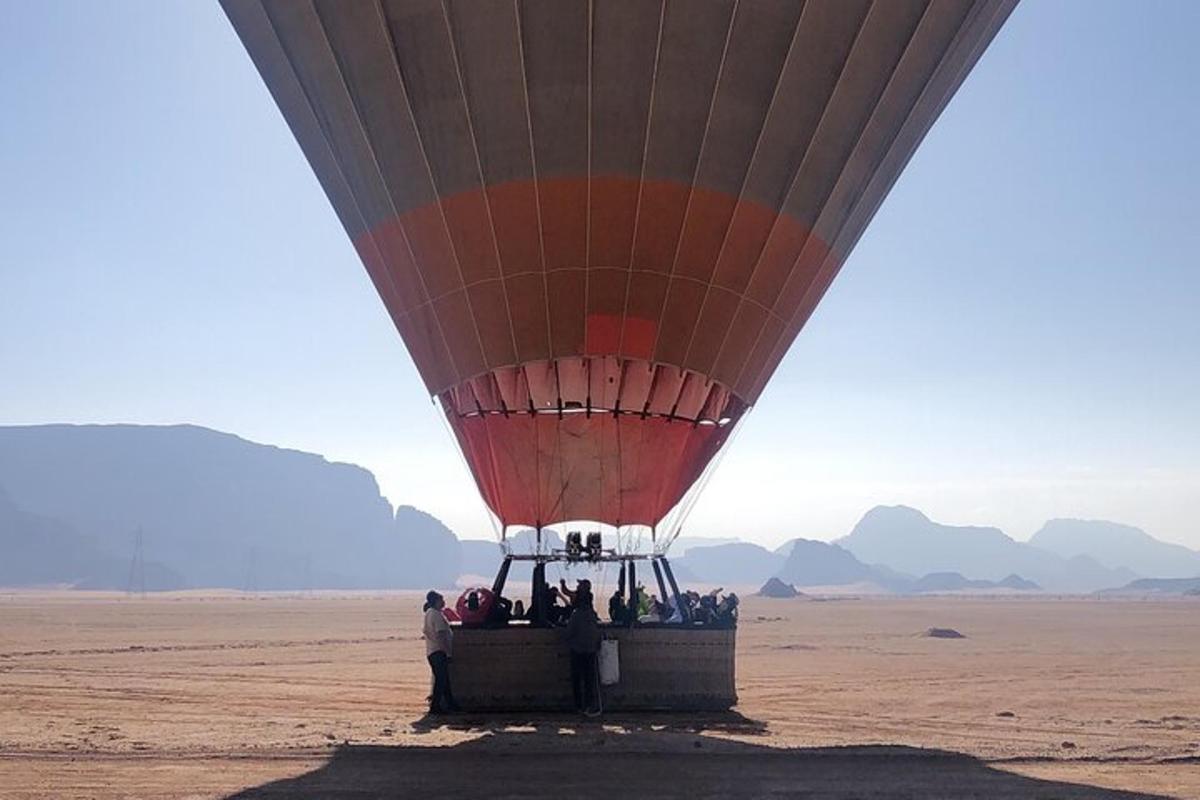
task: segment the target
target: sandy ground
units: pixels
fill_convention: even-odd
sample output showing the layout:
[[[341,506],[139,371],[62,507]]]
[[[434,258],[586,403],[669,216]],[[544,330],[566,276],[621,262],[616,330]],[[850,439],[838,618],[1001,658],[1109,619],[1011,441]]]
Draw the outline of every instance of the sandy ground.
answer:
[[[745,601],[739,638],[737,710],[720,716],[628,715],[585,722],[570,716],[453,718],[448,725],[421,716],[428,680],[418,637],[419,601],[415,595],[260,597],[182,594],[146,598],[65,593],[0,593],[0,798],[537,797],[1071,798],[1200,797],[1200,601],[962,598]],[[919,634],[931,626],[957,628],[965,640],[929,639]]]

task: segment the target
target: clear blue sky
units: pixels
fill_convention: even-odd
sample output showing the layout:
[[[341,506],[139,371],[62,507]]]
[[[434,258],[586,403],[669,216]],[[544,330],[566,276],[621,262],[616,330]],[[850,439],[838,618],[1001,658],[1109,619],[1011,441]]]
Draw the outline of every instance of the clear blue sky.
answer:
[[[1140,525],[1159,537],[1200,547],[1200,102],[1200,3],[1027,0],[1015,13],[922,146],[752,414],[684,531],[696,535],[736,535],[770,545],[794,536],[829,539],[843,534],[874,503],[908,503],[949,524],[994,524],[1023,539],[1051,516],[1100,517]],[[288,129],[215,2],[0,2],[0,424],[59,422],[196,423],[370,467],[390,500],[427,508],[468,537],[486,537],[490,530],[460,461],[373,289]]]

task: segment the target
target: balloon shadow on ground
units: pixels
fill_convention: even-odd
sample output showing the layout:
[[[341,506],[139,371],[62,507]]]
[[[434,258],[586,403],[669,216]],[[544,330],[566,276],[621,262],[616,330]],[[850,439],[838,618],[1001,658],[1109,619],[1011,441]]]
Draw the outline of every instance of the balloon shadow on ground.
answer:
[[[479,726],[466,719],[435,730],[481,732],[477,738],[450,746],[339,746],[324,765],[308,773],[267,783],[230,796],[228,800],[311,798],[370,800],[413,797],[562,798],[667,798],[794,797],[812,800],[924,800],[928,798],[975,798],[991,800],[1168,800],[1160,796],[1031,778],[1003,771],[973,757],[948,751],[884,745],[819,748],[779,748],[703,735],[693,729],[717,730],[712,723],[669,727],[651,718],[583,722],[563,715],[563,719],[544,718],[487,722]],[[727,723],[733,728],[745,725],[735,718]]]

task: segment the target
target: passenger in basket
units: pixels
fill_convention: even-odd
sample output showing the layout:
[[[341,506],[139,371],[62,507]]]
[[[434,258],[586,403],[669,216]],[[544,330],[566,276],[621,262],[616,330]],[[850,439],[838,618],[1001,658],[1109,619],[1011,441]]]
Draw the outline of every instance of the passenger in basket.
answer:
[[[623,592],[619,587],[610,598],[608,608],[611,621],[615,624],[622,625],[628,623],[628,611]]]
[[[514,604],[510,599],[502,596],[495,596],[493,603],[488,613],[487,619],[485,624],[490,627],[500,627],[507,626],[513,617],[513,612]]]
[[[546,583],[544,587],[547,616],[548,623],[555,626],[565,624],[570,612],[570,606],[558,589]],[[563,606],[558,603],[559,599],[565,600]]]
[[[681,624],[684,620],[680,603],[681,597],[674,600],[668,599],[665,604],[665,610],[666,618],[664,621],[668,624]]]
[[[731,592],[718,603],[715,609],[715,624],[725,627],[736,627],[738,612],[739,599],[735,593]]]
[[[591,581],[588,579],[581,579],[577,580],[576,587],[573,591],[568,588],[565,578],[560,578],[559,592],[565,599],[568,606],[573,608],[577,595],[581,592],[591,593]]]
[[[601,634],[591,592],[577,591],[574,608],[567,625],[566,636],[570,654],[570,664],[571,680],[574,702],[577,710],[589,716],[599,715],[597,691],[597,656],[600,646]]]
[[[639,584],[636,589],[636,613],[639,618],[650,612],[650,597],[646,591],[644,585]]]
[[[658,623],[663,621],[664,613],[664,609],[662,605],[658,600],[656,595],[650,595],[647,612],[638,617],[638,623]]]

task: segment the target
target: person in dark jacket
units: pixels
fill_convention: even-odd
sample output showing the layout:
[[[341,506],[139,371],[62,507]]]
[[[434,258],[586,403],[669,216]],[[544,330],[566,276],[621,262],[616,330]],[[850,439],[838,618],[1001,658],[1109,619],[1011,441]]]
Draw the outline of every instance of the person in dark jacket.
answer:
[[[628,621],[628,608],[624,597],[624,593],[621,589],[617,589],[609,599],[609,615],[612,622],[619,625],[624,624]]]
[[[587,579],[578,579],[575,590],[570,590],[567,585],[565,578],[560,578],[559,594],[566,599],[568,607],[573,608],[577,595],[581,592],[591,593],[591,581]]]
[[[566,634],[567,642],[570,652],[570,666],[573,695],[576,709],[590,717],[599,714],[597,691],[597,657],[600,646],[601,633],[592,595],[589,590],[576,592],[574,608],[567,623]]]

